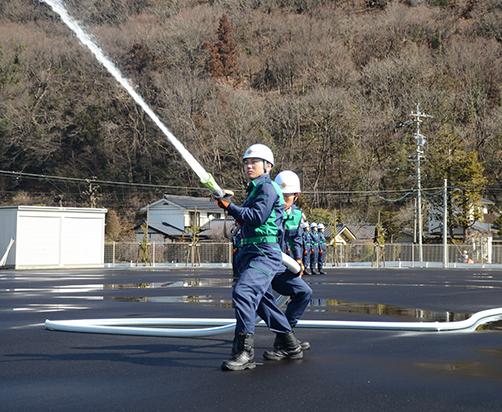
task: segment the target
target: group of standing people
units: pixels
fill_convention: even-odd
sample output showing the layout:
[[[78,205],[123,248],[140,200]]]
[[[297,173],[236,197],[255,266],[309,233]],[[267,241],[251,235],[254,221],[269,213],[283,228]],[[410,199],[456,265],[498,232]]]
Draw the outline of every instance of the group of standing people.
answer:
[[[305,269],[305,275],[322,275],[326,274],[323,269],[326,257],[327,249],[325,234],[324,233],[325,227],[323,223],[317,223],[313,222],[309,224],[308,222],[302,222],[303,234],[303,262]],[[310,272],[307,270],[310,266]]]
[[[234,237],[235,250],[233,264],[235,282],[232,291],[232,300],[235,312],[236,324],[230,359],[223,362],[222,369],[229,371],[252,369],[256,366],[254,359],[254,336],[257,317],[261,318],[276,335],[272,349],[264,352],[263,356],[266,360],[275,361],[286,359],[302,359],[304,351],[310,349],[310,343],[298,340],[294,333],[294,328],[311,300],[312,290],[302,278],[304,270],[305,244],[302,223],[303,212],[294,204],[301,192],[299,177],[293,171],[282,171],[273,181],[269,174],[274,164],[274,157],[271,149],[261,143],[250,146],[244,153],[243,158],[244,171],[249,181],[247,188],[247,196],[243,204],[239,206],[232,202],[232,193],[227,191],[224,197],[217,199],[217,204],[234,218],[239,228]],[[294,273],[283,265],[283,253],[287,254],[297,262],[300,267],[299,273]],[[281,310],[276,302],[273,291],[290,298],[285,311]]]

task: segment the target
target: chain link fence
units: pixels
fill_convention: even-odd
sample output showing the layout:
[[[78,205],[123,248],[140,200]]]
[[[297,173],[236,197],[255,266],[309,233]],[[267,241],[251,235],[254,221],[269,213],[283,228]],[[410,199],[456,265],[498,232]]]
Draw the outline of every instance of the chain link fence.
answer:
[[[132,265],[146,265],[157,266],[168,265],[193,267],[204,265],[215,265],[226,266],[231,264],[232,258],[232,243],[209,243],[204,242],[196,243],[183,242],[177,243],[160,243],[150,242],[143,251],[142,244],[134,242],[113,242],[105,244],[105,264],[110,266],[127,264]],[[353,244],[333,246],[328,246],[326,258],[326,266],[343,266],[356,265],[379,266],[412,266],[418,262],[419,250],[417,245],[405,243],[388,244],[379,249],[372,244]],[[482,250],[466,243],[465,245],[448,245],[448,262],[452,266],[459,264],[502,264],[502,245],[493,245],[490,251]],[[443,263],[443,244],[423,244],[423,261],[436,266]]]

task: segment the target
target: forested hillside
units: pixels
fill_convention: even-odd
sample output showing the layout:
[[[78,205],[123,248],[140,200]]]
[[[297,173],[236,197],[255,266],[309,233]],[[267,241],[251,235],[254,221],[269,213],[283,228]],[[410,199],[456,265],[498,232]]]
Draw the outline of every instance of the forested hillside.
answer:
[[[242,189],[244,181],[240,171],[240,154],[250,143],[261,142],[272,146],[277,158],[277,169],[291,169],[300,173],[305,191],[313,192],[303,199],[308,205],[339,209],[348,215],[361,213],[364,220],[376,215],[369,195],[359,202],[356,191],[404,190],[413,188],[415,175],[413,127],[407,123],[417,104],[434,118],[424,120],[421,131],[427,138],[423,163],[423,187],[440,187],[445,176],[456,186],[470,185],[494,201],[501,201],[502,155],[502,2],[498,0],[330,0],[242,0],[238,1],[154,0],[68,0],[64,3],[129,79],[162,120],[224,187]],[[0,7],[0,170],[28,173],[158,185],[190,187],[199,186],[196,178],[158,129],[46,5],[32,0],[1,0]],[[86,201],[90,187],[84,183],[4,175],[0,177],[0,195],[4,204],[23,191],[25,201],[51,204],[56,196],[68,205]],[[185,194],[186,189],[156,189],[100,184],[97,204],[107,207],[135,207],[163,192]],[[410,196],[399,203],[385,202],[379,206],[396,212],[410,204]]]

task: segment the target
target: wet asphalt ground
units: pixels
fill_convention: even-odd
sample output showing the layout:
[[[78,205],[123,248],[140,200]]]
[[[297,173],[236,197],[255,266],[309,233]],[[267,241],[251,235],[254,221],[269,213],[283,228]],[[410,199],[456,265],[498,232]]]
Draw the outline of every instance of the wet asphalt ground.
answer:
[[[230,271],[221,269],[178,270],[143,270],[0,271],[0,411],[164,411],[187,410],[214,411],[257,411],[264,410],[293,411],[502,411],[502,331],[496,323],[489,329],[467,334],[419,333],[349,330],[298,330],[297,335],[313,345],[302,361],[264,362],[252,371],[222,372],[219,365],[230,353],[232,334],[207,338],[161,338],[57,332],[43,329],[44,320],[139,317],[232,317]],[[417,269],[334,269],[324,276],[306,278],[314,292],[314,299],[304,315],[304,319],[410,321],[461,320],[478,311],[502,306],[502,271]],[[257,360],[272,344],[273,336],[266,328],[258,328],[256,338]]]

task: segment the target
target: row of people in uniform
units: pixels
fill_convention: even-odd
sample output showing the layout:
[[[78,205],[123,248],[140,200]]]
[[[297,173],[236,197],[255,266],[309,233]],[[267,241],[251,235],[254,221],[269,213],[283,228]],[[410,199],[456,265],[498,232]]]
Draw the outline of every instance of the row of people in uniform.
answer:
[[[326,257],[327,249],[325,234],[324,233],[325,227],[323,223],[318,224],[314,222],[310,223],[306,222],[302,222],[301,226],[303,230],[303,262],[305,269],[304,275],[315,275],[319,274],[323,275],[326,274],[323,269]],[[310,272],[307,270],[310,266]]]

